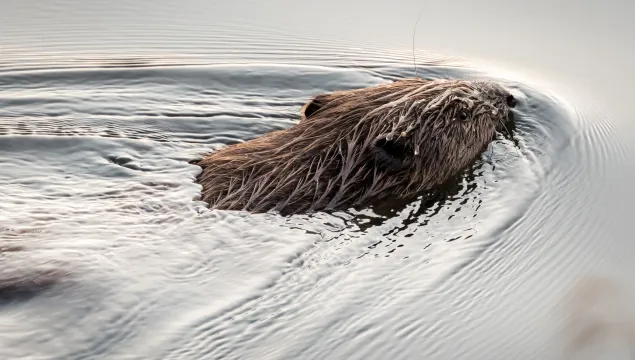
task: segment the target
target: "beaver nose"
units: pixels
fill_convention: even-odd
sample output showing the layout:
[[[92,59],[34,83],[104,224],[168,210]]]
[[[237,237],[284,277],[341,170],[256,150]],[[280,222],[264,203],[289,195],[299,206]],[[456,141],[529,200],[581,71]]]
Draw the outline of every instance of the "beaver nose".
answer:
[[[516,100],[514,96],[510,94],[506,96],[506,103],[509,108],[514,108],[516,105]]]

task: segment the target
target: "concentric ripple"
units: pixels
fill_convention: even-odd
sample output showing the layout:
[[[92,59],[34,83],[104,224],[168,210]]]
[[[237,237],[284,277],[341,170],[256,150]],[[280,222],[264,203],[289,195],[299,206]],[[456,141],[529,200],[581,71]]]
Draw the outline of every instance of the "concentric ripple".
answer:
[[[606,111],[529,83],[490,74],[476,66],[458,65],[434,56],[421,56],[420,77],[494,78],[510,87],[518,99],[513,140],[501,136],[466,174],[439,197],[425,197],[401,206],[283,218],[274,214],[210,211],[196,200],[200,189],[193,181],[199,169],[187,162],[206,152],[295,124],[301,105],[312,95],[329,91],[364,87],[414,75],[406,52],[360,49],[313,40],[294,45],[274,33],[249,32],[250,42],[238,42],[230,30],[216,32],[205,50],[192,51],[192,44],[174,41],[168,50],[129,55],[105,34],[96,51],[84,37],[65,45],[53,33],[45,39],[30,38],[15,24],[8,26],[0,73],[0,248],[17,244],[25,250],[0,254],[0,270],[22,273],[48,266],[69,273],[59,285],[26,300],[9,300],[0,304],[0,359],[334,359],[491,358],[492,352],[505,359],[551,356],[548,309],[573,274],[594,268],[595,254],[610,250],[600,245],[602,215],[591,205],[602,198],[601,186],[607,183],[607,174],[623,166],[632,152],[615,133]],[[126,44],[152,46],[151,37],[161,29],[153,27],[132,32],[138,35]],[[48,44],[34,51],[32,47],[38,40]],[[198,45],[210,39],[203,37],[189,40]]]

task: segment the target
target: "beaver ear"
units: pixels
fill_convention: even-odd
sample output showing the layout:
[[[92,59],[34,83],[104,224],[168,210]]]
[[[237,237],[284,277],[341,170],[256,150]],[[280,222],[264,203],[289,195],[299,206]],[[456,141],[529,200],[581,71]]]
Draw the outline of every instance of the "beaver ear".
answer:
[[[301,108],[300,113],[300,117],[301,117],[300,121],[302,121],[309,117],[321,109],[327,102],[328,94],[322,94],[316,96],[308,102]]]
[[[412,152],[406,138],[401,138],[393,140],[389,140],[383,137],[376,140],[372,149],[372,157],[377,167],[382,171],[389,172],[400,171],[412,165]]]

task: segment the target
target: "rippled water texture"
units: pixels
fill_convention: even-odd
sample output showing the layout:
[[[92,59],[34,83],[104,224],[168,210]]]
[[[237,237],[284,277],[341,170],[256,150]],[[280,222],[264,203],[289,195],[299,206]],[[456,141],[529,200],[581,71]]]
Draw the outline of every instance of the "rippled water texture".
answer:
[[[572,323],[595,293],[628,303],[633,266],[631,233],[618,234],[618,204],[608,201],[607,188],[630,197],[625,175],[634,154],[609,107],[591,98],[593,91],[562,93],[495,66],[488,67],[419,53],[418,75],[428,78],[494,78],[511,88],[519,103],[515,111],[514,142],[501,136],[445,195],[385,209],[281,217],[275,214],[210,211],[197,201],[200,187],[193,182],[200,169],[187,162],[209,151],[293,125],[304,102],[313,95],[334,90],[360,88],[414,75],[407,46],[398,51],[259,30],[256,26],[215,26],[166,20],[161,27],[152,21],[179,8],[165,4],[150,8],[132,25],[137,4],[116,6],[95,2],[52,1],[46,5],[1,4],[5,14],[0,51],[0,248],[17,250],[0,252],[0,275],[34,277],[55,270],[56,286],[21,296],[0,298],[0,359],[558,359],[596,341],[585,332],[593,322]],[[623,331],[635,343],[628,305],[611,305]],[[616,284],[581,274],[621,273],[625,280]],[[59,11],[75,5],[76,23],[65,23]],[[111,28],[107,31],[86,32],[91,23]],[[611,322],[600,333],[618,328]],[[625,341],[612,347],[625,350]]]

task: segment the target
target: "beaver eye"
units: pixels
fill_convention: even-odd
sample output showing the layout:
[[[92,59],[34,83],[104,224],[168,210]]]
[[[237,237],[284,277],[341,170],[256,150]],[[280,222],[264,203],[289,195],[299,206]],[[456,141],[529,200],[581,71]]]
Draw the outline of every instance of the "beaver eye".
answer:
[[[516,101],[513,95],[512,96],[511,94],[506,97],[506,102],[508,107],[513,108],[516,106]]]
[[[466,110],[460,110],[458,114],[458,119],[461,121],[467,121],[469,117],[469,115]]]

